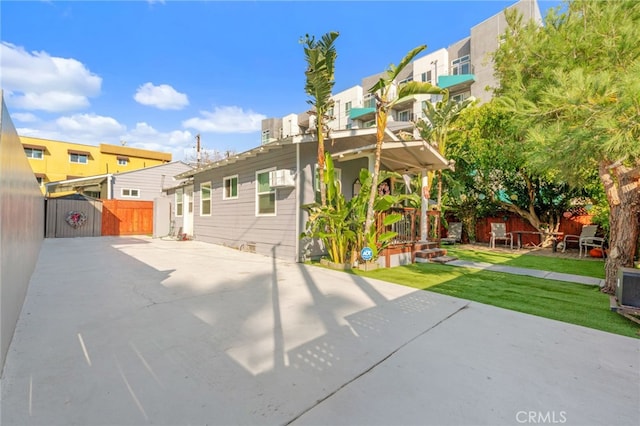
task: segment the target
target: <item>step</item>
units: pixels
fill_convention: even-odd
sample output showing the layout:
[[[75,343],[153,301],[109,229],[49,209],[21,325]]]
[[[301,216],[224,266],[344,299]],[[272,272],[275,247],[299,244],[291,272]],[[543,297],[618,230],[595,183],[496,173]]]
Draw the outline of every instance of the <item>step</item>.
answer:
[[[443,256],[436,257],[431,259],[432,262],[440,263],[444,264],[458,259],[457,257],[445,255]]]
[[[445,256],[447,253],[446,249],[438,248],[431,248],[429,249],[420,250],[415,252],[415,261],[418,263],[424,262],[428,262],[433,259],[438,257]]]
[[[413,244],[414,251],[419,251],[431,249],[438,248],[438,243],[434,241],[420,241]]]

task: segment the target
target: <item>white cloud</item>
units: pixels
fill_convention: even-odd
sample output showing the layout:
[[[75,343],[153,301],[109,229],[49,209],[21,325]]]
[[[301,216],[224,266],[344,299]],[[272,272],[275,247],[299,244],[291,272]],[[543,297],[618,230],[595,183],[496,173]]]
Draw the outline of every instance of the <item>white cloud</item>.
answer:
[[[12,113],[10,115],[12,119],[12,120],[24,123],[31,123],[36,122],[39,120],[34,114],[30,113]]]
[[[263,119],[267,119],[265,115],[256,113],[251,110],[244,111],[242,108],[235,106],[226,106],[222,107],[215,107],[213,112],[205,111],[200,111],[201,117],[196,117],[183,121],[182,125],[186,128],[192,128],[202,132],[225,133],[249,133],[261,130],[261,123]]]
[[[89,97],[97,96],[101,91],[102,78],[93,73],[83,63],[71,58],[63,58],[50,56],[47,52],[26,52],[24,48],[5,42],[0,42],[0,56],[2,60],[2,72],[0,84],[8,92],[7,103],[14,107],[31,110],[41,110],[57,112],[85,108],[89,105]]]
[[[59,118],[55,121],[57,128],[65,134],[81,136],[85,138],[95,139],[112,138],[126,131],[126,126],[122,125],[115,119],[111,117],[100,116],[95,114],[75,114],[75,115]]]
[[[194,136],[188,131],[177,130],[168,132],[161,132],[144,122],[138,122],[134,128],[122,135],[121,140],[125,140],[128,146],[164,152],[170,152],[174,161],[184,160],[194,144]]]
[[[155,107],[162,110],[179,110],[190,104],[189,103],[187,95],[178,92],[171,86],[164,84],[156,86],[149,82],[139,87],[134,97],[137,102],[144,105]]]

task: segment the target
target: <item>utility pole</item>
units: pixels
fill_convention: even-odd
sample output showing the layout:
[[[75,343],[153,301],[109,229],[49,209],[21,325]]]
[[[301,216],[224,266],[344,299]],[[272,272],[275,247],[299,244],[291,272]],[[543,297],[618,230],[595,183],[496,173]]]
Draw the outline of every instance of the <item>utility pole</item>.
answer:
[[[201,149],[200,138],[200,134],[198,134],[194,137],[196,137],[196,158],[197,168],[201,167],[200,166],[201,160]]]

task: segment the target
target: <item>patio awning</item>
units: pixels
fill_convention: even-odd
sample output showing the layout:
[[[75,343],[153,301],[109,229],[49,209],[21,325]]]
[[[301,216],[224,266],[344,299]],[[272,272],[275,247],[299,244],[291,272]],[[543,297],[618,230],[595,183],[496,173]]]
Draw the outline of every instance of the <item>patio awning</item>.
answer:
[[[83,190],[84,191],[93,191],[97,192],[101,190],[102,185],[113,175],[110,174],[103,175],[100,175],[88,177],[72,179],[47,183],[46,188],[47,193],[51,194]]]
[[[450,162],[439,154],[439,152],[423,140],[414,140],[412,141],[387,141],[382,146],[381,165],[387,170],[404,173],[408,172],[419,173],[422,169],[431,170],[439,170],[448,168],[451,166]],[[368,156],[375,153],[376,146],[374,144],[335,153],[332,157],[341,161],[345,161]]]

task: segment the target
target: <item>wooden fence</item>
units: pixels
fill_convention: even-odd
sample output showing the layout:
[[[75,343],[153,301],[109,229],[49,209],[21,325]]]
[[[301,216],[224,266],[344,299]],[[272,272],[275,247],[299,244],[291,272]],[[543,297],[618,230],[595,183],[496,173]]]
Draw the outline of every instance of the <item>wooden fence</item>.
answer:
[[[102,210],[102,203],[100,200],[82,199],[64,199],[50,199],[46,200],[45,231],[45,237],[50,238],[84,237],[101,236]]]
[[[131,235],[144,235],[153,233],[153,201],[104,200],[103,200],[102,223],[102,236]]]
[[[537,230],[523,218],[516,216],[505,216],[501,217],[496,217],[479,219],[476,224],[476,241],[486,243],[490,241],[491,223],[506,223],[506,228],[507,232],[526,231],[537,232]],[[583,225],[592,224],[592,215],[582,215],[568,218],[562,217],[560,221],[560,225],[558,231],[566,235],[580,235]],[[522,245],[533,244],[540,244],[539,240],[540,236],[535,234],[522,234]]]

